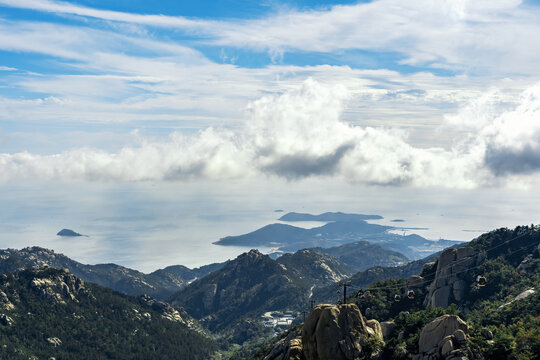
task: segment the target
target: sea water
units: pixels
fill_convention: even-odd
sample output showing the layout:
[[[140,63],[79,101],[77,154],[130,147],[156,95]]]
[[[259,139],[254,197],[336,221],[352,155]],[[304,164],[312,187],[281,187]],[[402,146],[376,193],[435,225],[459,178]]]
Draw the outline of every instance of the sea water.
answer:
[[[316,214],[328,211],[337,211],[380,215],[385,218],[372,222],[398,227],[397,234],[416,233],[430,239],[469,240],[491,229],[539,222],[540,196],[526,190],[491,189],[477,190],[419,189],[403,187],[387,187],[367,186],[324,180],[287,181],[276,179],[258,180],[196,182],[84,183],[25,182],[3,184],[0,190],[0,248],[20,248],[34,245],[49,248],[84,263],[94,264],[111,262],[148,272],[170,265],[180,264],[193,267],[234,258],[253,247],[226,247],[212,244],[222,237],[247,233],[271,223],[289,211],[303,212]],[[88,236],[82,237],[60,237],[55,234],[65,227]],[[302,222],[290,224],[305,227],[319,226],[325,223]],[[269,248],[258,248],[263,252],[269,252]],[[391,222],[401,218],[404,222]]]

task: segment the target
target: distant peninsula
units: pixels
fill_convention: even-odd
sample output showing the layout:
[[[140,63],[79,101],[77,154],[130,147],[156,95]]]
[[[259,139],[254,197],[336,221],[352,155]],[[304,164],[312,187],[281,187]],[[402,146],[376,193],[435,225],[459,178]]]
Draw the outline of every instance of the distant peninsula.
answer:
[[[339,212],[326,212],[322,214],[316,215],[305,213],[288,212],[277,220],[289,222],[312,221],[328,222],[341,221],[346,222],[353,221],[376,220],[383,219],[383,217],[379,215],[352,214]]]
[[[83,235],[74,231],[70,229],[63,229],[57,233],[58,236],[67,237],[76,237],[83,236]]]
[[[367,241],[373,244],[377,244],[386,249],[404,254],[408,258],[414,260],[419,259],[460,242],[441,239],[437,241],[429,240],[417,234],[403,235],[392,233],[391,230],[413,230],[410,228],[406,228],[367,223],[367,219],[383,219],[378,215],[350,214],[338,212],[329,212],[317,215],[290,212],[279,218],[280,221],[289,222],[314,221],[327,222],[321,226],[307,229],[282,223],[269,224],[251,232],[240,235],[224,237],[213,243],[221,246],[270,247],[273,251],[286,252],[294,252],[301,249],[312,248],[329,248],[359,241]]]

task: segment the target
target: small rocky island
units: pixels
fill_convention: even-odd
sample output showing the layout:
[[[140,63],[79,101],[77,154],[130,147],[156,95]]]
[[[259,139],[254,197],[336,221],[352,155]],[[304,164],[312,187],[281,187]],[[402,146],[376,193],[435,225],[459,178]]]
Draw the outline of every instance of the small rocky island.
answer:
[[[58,236],[67,237],[76,237],[83,236],[83,235],[74,231],[70,229],[63,229],[57,233]]]

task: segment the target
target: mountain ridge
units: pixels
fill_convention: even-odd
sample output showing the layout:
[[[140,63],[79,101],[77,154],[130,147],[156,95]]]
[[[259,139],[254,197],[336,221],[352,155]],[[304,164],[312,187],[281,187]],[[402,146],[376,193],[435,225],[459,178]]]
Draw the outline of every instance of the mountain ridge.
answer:
[[[147,294],[158,299],[163,300],[196,278],[205,275],[210,271],[219,268],[221,264],[213,264],[191,270],[185,267],[184,275],[179,271],[175,274],[171,268],[160,269],[148,274],[112,263],[91,265],[82,264],[64,255],[45,248],[35,246],[24,248],[20,250],[12,249],[0,250],[0,273],[11,273],[27,269],[49,267],[62,269],[66,268],[71,272],[85,281],[92,282],[115,290],[125,294],[135,296],[143,294]]]

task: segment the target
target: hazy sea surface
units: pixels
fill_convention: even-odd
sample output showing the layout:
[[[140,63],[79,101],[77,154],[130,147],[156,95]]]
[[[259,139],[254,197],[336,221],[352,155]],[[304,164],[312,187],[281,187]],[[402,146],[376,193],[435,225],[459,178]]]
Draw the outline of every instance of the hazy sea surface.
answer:
[[[490,229],[540,222],[540,196],[524,190],[457,190],[435,189],[425,190],[385,187],[369,187],[319,180],[289,182],[273,180],[264,181],[233,181],[215,182],[103,184],[99,183],[45,183],[35,182],[3,184],[0,188],[0,248],[19,248],[36,245],[53,249],[81,262],[94,264],[112,262],[147,272],[173,264],[180,264],[192,267],[233,258],[250,248],[217,246],[211,243],[222,237],[247,233],[274,222],[286,212],[293,211],[317,214],[328,211],[338,211],[382,215],[384,219],[372,222],[399,227],[420,227],[428,230],[406,230],[406,233],[416,233],[431,239],[469,240]],[[70,228],[89,237],[59,237],[55,234],[63,228]],[[319,226],[324,223],[290,223],[297,226],[310,227]],[[406,222],[395,223],[390,220],[400,218]],[[283,208],[283,213],[275,211]]]

